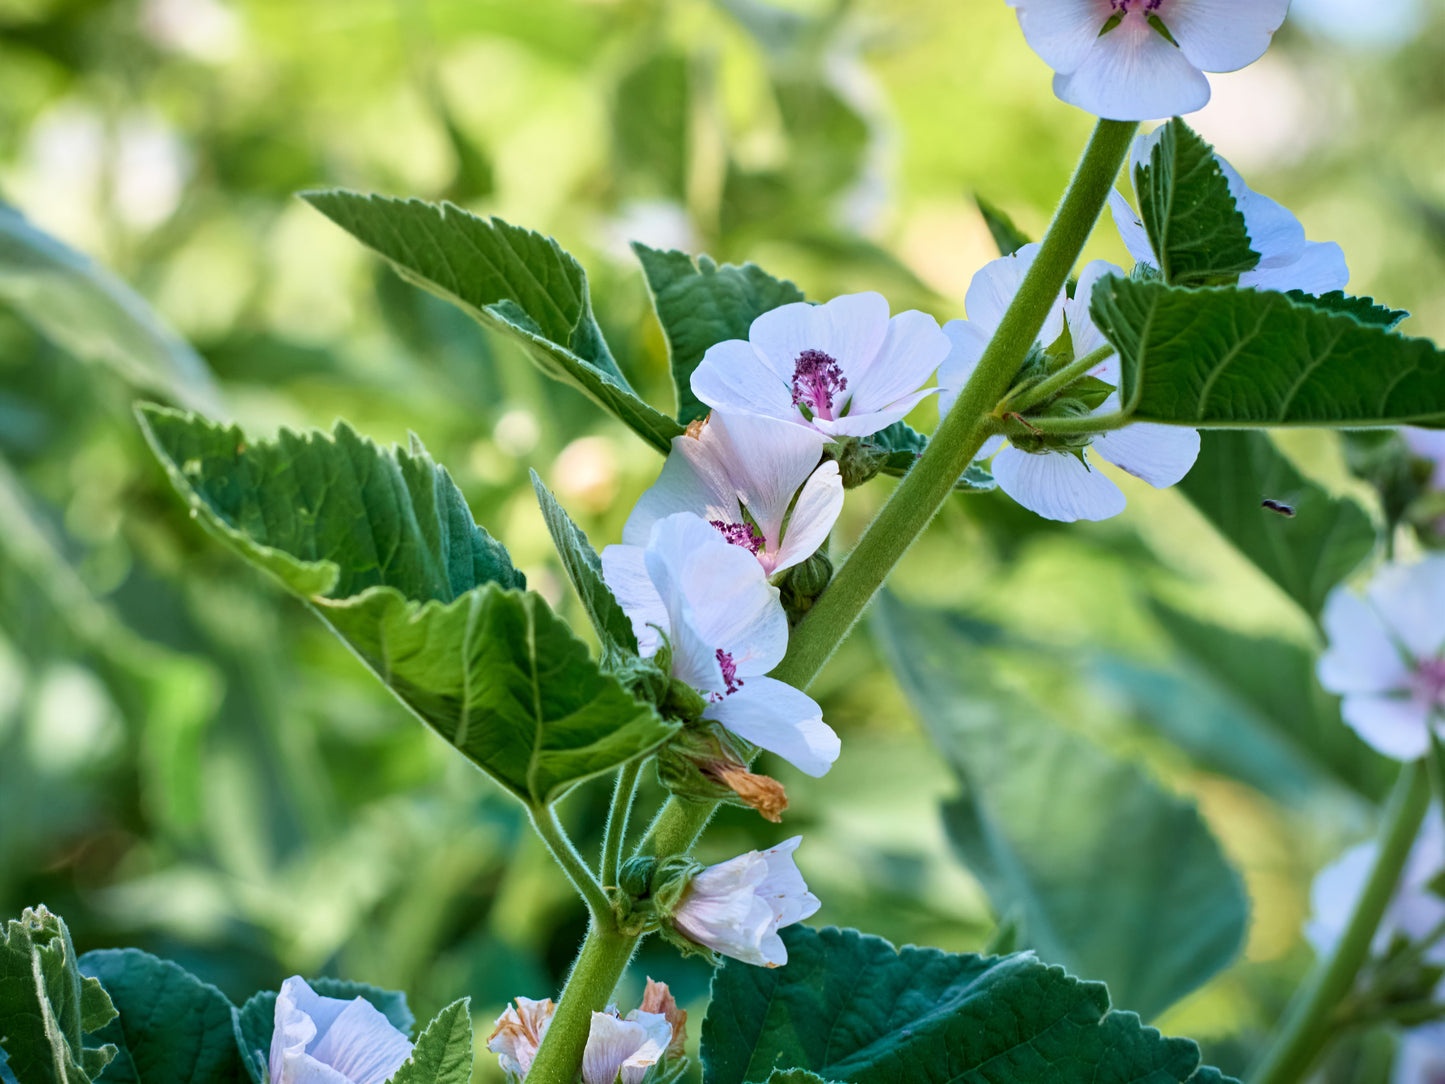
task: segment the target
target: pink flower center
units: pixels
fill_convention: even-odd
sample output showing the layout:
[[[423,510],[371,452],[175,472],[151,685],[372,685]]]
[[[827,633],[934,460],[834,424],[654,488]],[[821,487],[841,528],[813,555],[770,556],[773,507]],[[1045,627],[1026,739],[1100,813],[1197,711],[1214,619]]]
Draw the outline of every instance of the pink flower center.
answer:
[[[725,693],[721,694],[714,694],[714,699],[720,699],[725,695],[730,695],[745,684],[736,675],[737,667],[730,653],[718,648],[715,652],[726,688]]]
[[[765,538],[757,533],[753,525],[746,523],[732,523],[721,520],[711,520],[710,525],[720,532],[727,542],[745,549],[754,555],[761,552],[765,544]]]
[[[792,404],[803,407],[815,418],[830,420],[834,418],[835,396],[847,389],[847,382],[837,361],[829,355],[819,350],[808,349],[801,352],[796,360],[792,386]]]
[[[1445,707],[1445,657],[1420,661],[1416,668],[1412,684],[1415,695],[1427,703]]]

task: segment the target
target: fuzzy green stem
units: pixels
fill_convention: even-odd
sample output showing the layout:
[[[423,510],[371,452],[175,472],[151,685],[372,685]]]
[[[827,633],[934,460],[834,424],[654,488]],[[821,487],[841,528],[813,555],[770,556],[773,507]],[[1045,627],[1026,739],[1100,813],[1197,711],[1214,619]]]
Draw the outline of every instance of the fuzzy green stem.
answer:
[[[625,765],[619,770],[604,832],[600,865],[599,870],[605,887],[616,887],[619,879],[621,856],[632,806],[641,771],[642,760],[635,760]]]
[[[612,906],[602,887],[577,850],[571,839],[560,824],[552,807],[548,806],[540,809],[529,809],[533,826],[586,903],[594,926],[601,922],[612,923]]]
[[[1024,389],[1001,405],[999,409],[1006,412],[1021,413],[1040,403],[1044,402],[1105,361],[1115,353],[1113,346],[1106,344],[1075,360],[1037,384]]]
[[[807,686],[854,625],[895,564],[933,518],[988,436],[987,419],[1010,387],[1078,259],[1111,190],[1138,124],[1100,119],[1030,269],[968,382],[931,438],[925,452],[909,470],[827,588],[792,633],[786,657],[771,676],[802,688]]]
[[[575,1084],[590,1029],[592,1013],[603,1010],[609,1002],[638,942],[638,938],[620,933],[609,920],[605,926],[594,920],[562,992],[557,1008],[527,1076],[527,1084]]]
[[[1424,765],[1417,762],[1405,765],[1390,796],[1383,819],[1374,864],[1344,933],[1332,953],[1322,960],[1285,1012],[1279,1035],[1249,1077],[1250,1084],[1291,1084],[1304,1078],[1331,1039],[1335,1028],[1334,1013],[1341,1000],[1347,996],[1368,956],[1377,929],[1391,899],[1428,806],[1429,795],[1428,778]]]

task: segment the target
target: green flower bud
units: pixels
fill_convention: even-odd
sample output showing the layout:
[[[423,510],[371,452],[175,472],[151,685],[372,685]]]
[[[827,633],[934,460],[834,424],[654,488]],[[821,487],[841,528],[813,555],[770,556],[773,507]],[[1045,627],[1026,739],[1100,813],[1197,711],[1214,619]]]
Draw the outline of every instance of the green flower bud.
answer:
[[[811,609],[813,604],[830,582],[833,574],[833,565],[827,554],[820,551],[807,560],[785,571],[779,579],[780,597],[791,626]]]
[[[855,488],[876,477],[889,455],[884,449],[858,438],[840,438],[825,452],[837,461],[840,476],[845,489]]]
[[[672,678],[659,705],[665,717],[687,721],[694,721],[700,719],[707,703],[701,694],[683,681]]]
[[[619,874],[619,889],[628,896],[637,899],[648,897],[651,893],[652,879],[657,863],[657,859],[647,856],[641,856],[630,859],[624,863]]]

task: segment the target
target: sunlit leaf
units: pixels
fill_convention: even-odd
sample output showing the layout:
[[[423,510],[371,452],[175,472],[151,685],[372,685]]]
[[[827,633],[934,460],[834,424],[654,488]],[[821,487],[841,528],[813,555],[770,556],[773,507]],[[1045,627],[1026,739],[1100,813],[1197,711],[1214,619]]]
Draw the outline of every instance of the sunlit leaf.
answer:
[[[469,1010],[470,998],[463,998],[446,1007],[427,1026],[417,1040],[412,1055],[391,1078],[390,1084],[467,1084],[471,1080],[473,1063],[473,1031]]]

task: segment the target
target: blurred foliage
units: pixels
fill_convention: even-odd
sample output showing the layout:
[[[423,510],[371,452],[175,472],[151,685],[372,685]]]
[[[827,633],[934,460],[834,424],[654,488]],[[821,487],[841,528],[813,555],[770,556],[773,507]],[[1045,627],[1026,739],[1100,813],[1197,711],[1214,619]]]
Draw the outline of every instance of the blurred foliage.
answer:
[[[225,413],[258,434],[346,419],[379,442],[416,432],[558,612],[585,627],[527,483],[531,465],[596,543],[616,538],[632,501],[658,470],[657,454],[459,312],[405,283],[292,193],[328,185],[458,202],[554,236],[587,267],[596,315],[625,376],[659,410],[674,409],[667,356],[629,240],[758,264],[817,298],[863,288],[950,319],[1001,224],[1038,237],[1091,121],[1054,101],[1005,4],[940,0],[768,3],[763,0],[0,0],[0,194],[35,226],[96,261],[153,305],[209,365]],[[579,940],[585,915],[508,798],[403,712],[303,608],[196,530],[145,448],[129,407],[139,394],[185,404],[213,394],[203,370],[183,364],[143,372],[79,336],[64,298],[41,320],[8,256],[0,281],[0,917],[42,901],[69,921],[78,950],[133,944],[176,960],[238,1002],[294,972],[331,973],[408,991],[421,1019],[466,993],[484,1022],[511,996],[552,993]],[[1298,934],[1311,873],[1370,827],[1380,772],[1349,747],[1316,761],[1300,754],[1299,734],[1335,711],[1304,669],[1317,639],[1310,618],[1180,496],[1124,481],[1131,507],[1118,521],[1066,527],[1036,519],[997,494],[958,496],[894,577],[894,590],[1010,633],[993,675],[1010,698],[1196,803],[1252,898],[1244,958],[1159,1021],[1205,1040],[1209,1060],[1237,1072],[1311,959]],[[1312,238],[1340,240],[1355,272],[1350,289],[1414,311],[1406,332],[1445,337],[1445,11],[1423,6],[1432,31],[1369,49],[1312,34],[1303,15],[1259,65],[1216,81],[1216,102],[1191,121],[1264,192],[1297,210]],[[984,895],[952,853],[938,807],[959,794],[866,633],[856,634],[813,688],[845,742],[843,759],[823,781],[769,763],[793,797],[786,830],[806,834],[799,861],[830,922],[956,951],[980,948],[995,924]],[[1375,489],[1350,473],[1335,437],[1295,433],[1279,444],[1306,481],[1382,515]],[[649,943],[633,972],[665,978],[692,1008],[705,997],[708,969]],[[745,810],[725,810],[705,845],[711,860],[777,839],[775,830]],[[584,848],[597,847],[608,785],[599,781],[562,809]],[[850,494],[834,552],[843,552],[882,499],[884,480]],[[1103,229],[1089,254],[1122,258],[1122,247]],[[1203,621],[1231,630],[1213,644],[1191,632]],[[1218,735],[1238,733],[1274,771]],[[1266,662],[1284,658],[1285,689]]]

